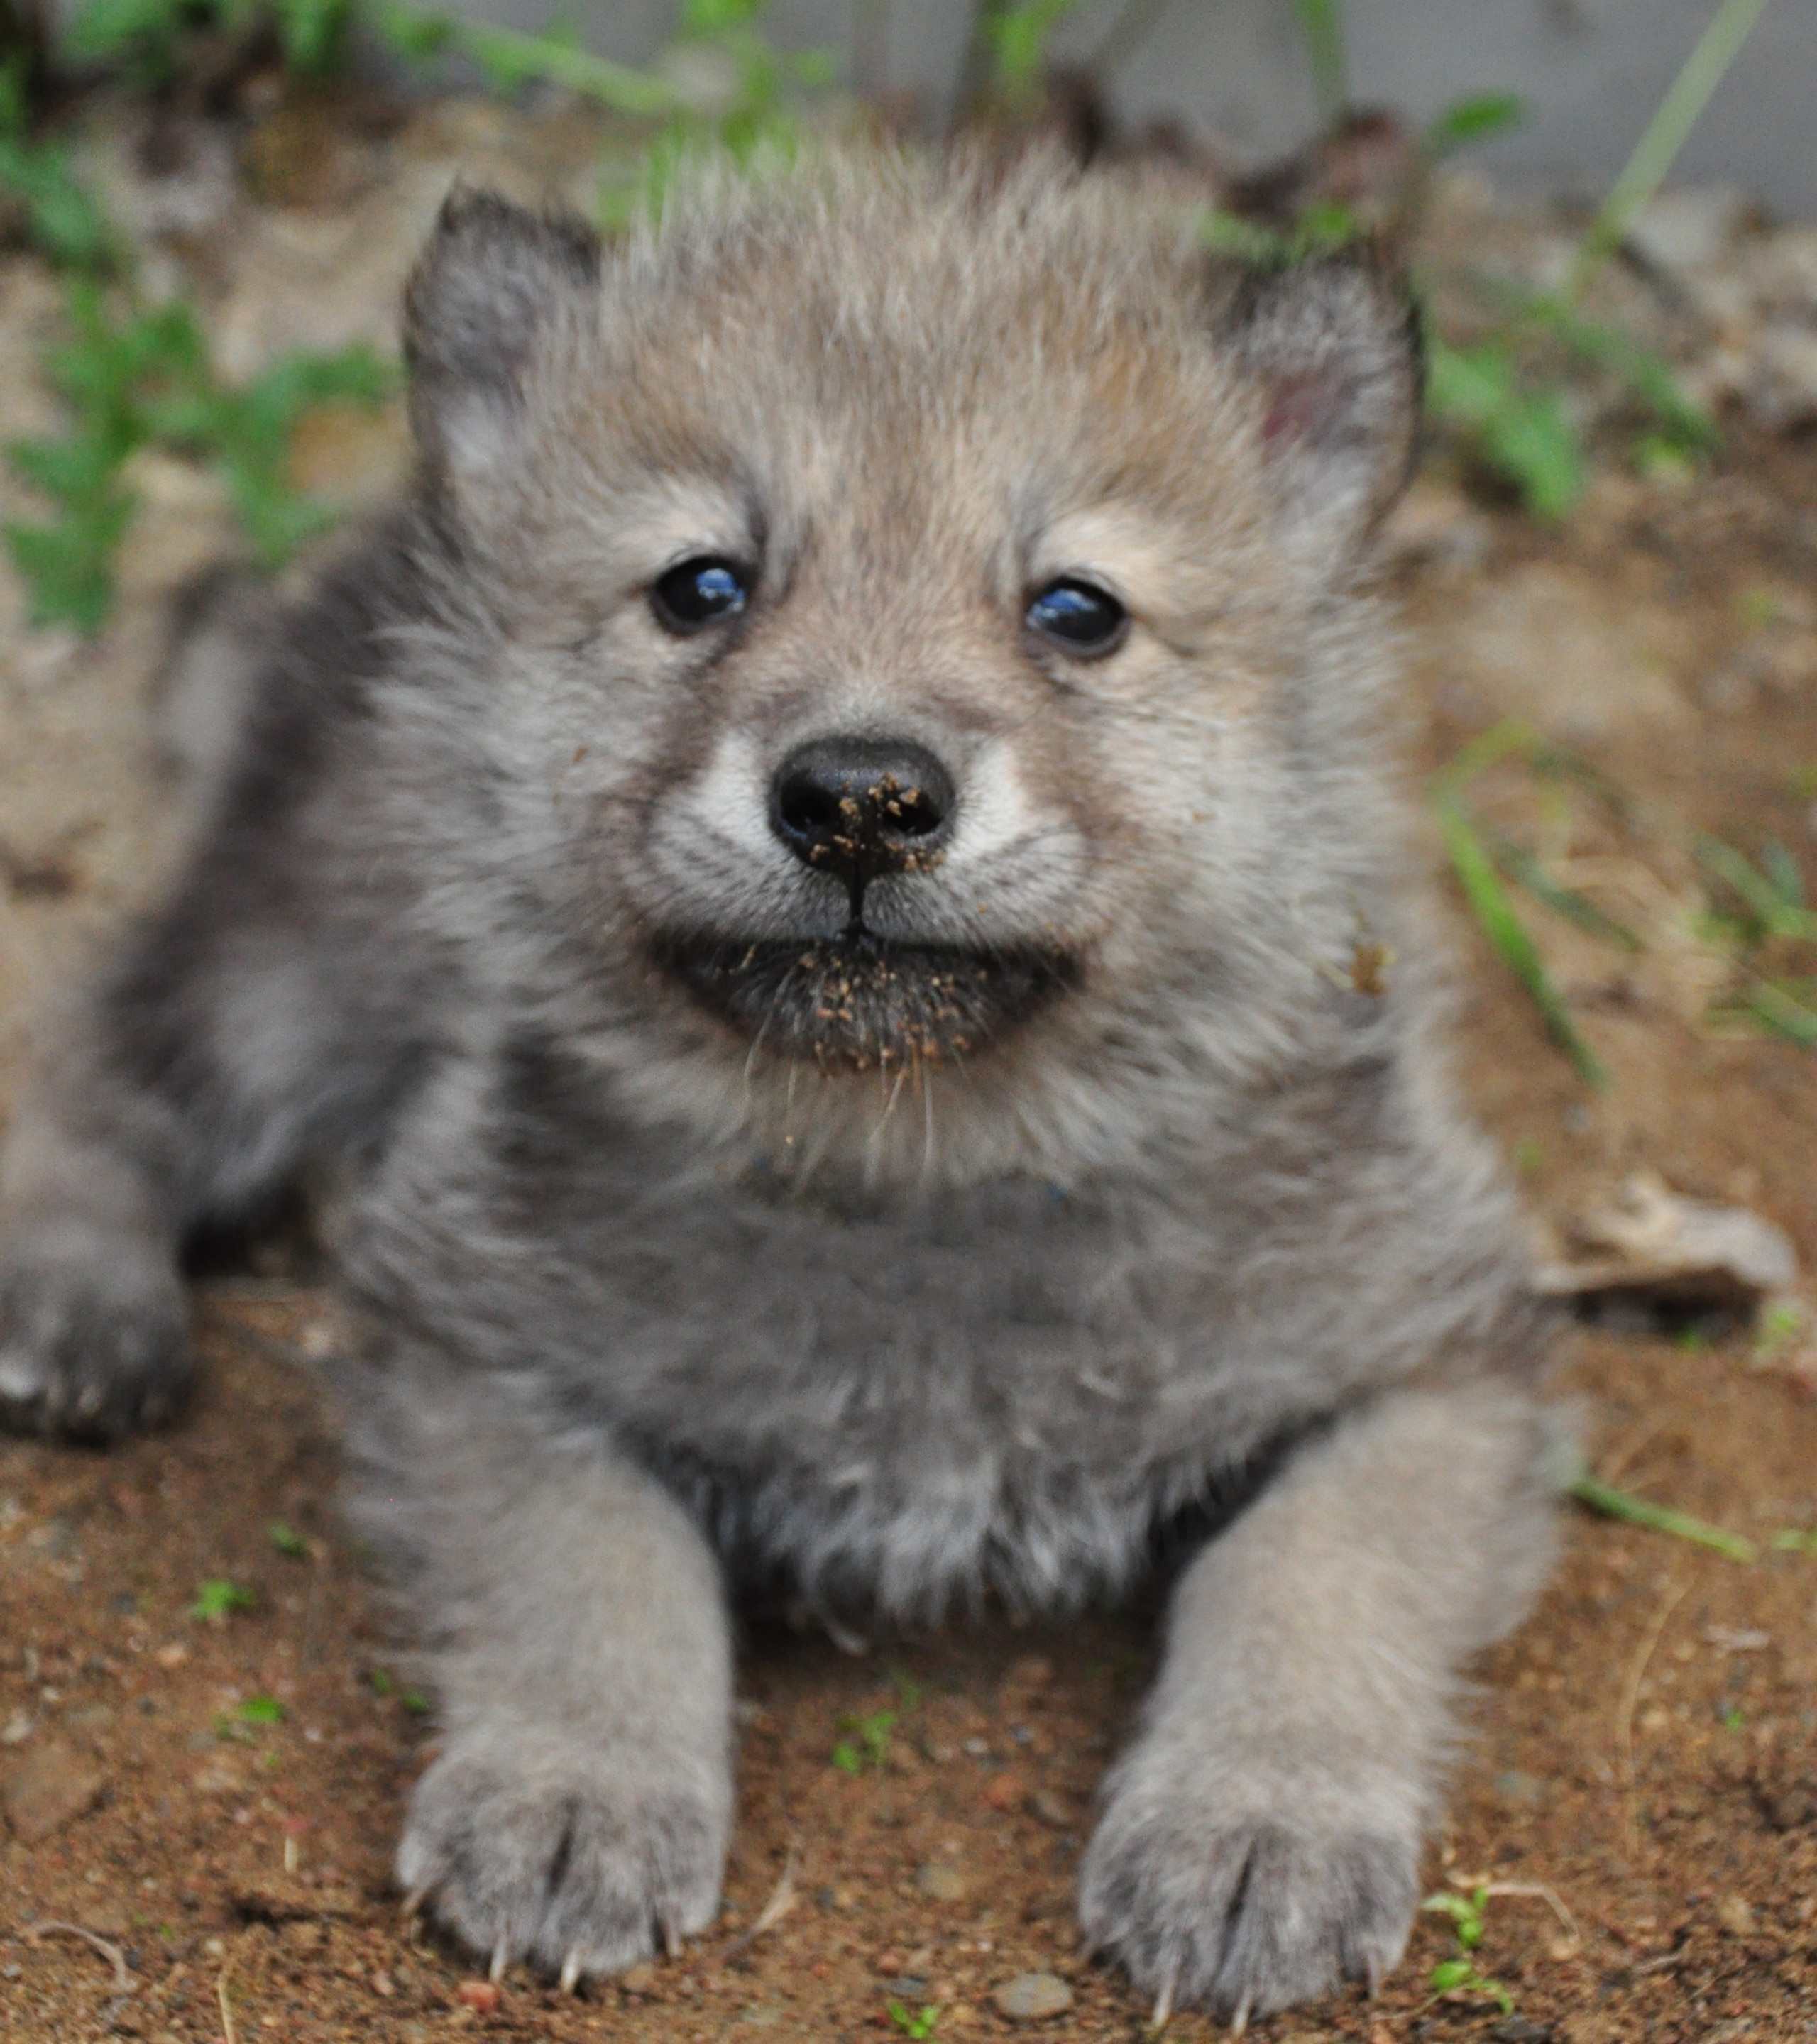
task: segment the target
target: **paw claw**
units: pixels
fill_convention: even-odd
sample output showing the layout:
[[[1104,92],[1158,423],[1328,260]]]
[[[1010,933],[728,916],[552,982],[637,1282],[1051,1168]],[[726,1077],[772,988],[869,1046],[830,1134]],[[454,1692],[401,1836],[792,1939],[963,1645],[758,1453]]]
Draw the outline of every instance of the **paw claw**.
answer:
[[[1243,2035],[1250,2022],[1335,1988],[1346,1978],[1378,1978],[1400,1954],[1412,1918],[1417,1865],[1414,1837],[1385,1838],[1335,1820],[1289,1830],[1265,1818],[1233,1821],[1229,1806],[1195,1810],[1190,1790],[1113,1800],[1088,1855],[1081,1883],[1081,1915],[1091,1943],[1119,1957],[1139,1987],[1156,1996],[1152,2027],[1158,2031],[1177,2004],[1197,2004],[1225,2020],[1233,2037]]]
[[[1177,1982],[1177,1969],[1170,1972],[1158,1992],[1150,2024],[1151,2031],[1158,2036],[1166,2027],[1171,2019]]]
[[[54,1216],[35,1228],[9,1216],[7,1240],[0,1247],[0,1428],[44,1435],[68,1432],[91,1440],[111,1441],[161,1416],[176,1405],[190,1373],[186,1302],[175,1264],[163,1243]]]
[[[650,1756],[639,1750],[614,1758],[589,1746],[555,1747],[545,1727],[514,1723],[464,1736],[444,1750],[417,1785],[398,1858],[400,1884],[482,1955],[489,1954],[494,1982],[513,1961],[526,1961],[571,1992],[583,1975],[611,1973],[660,1950],[678,1952],[683,1934],[705,1926],[716,1908],[730,1812],[730,1776],[703,1793],[696,1778],[653,1794]]]

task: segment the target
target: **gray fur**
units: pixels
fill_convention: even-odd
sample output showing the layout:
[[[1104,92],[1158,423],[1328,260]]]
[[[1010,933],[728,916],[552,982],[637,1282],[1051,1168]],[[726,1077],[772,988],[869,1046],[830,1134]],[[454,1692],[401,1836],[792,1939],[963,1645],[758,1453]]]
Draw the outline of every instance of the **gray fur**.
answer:
[[[1039,164],[1006,182],[864,157],[685,198],[662,229],[609,250],[480,196],[453,200],[409,302],[420,482],[271,631],[187,878],[129,943],[13,1132],[0,1183],[0,1395],[16,1424],[111,1435],[168,1408],[185,1369],[174,1260],[184,1235],[325,1162],[344,1189],[333,1228],[360,1341],[346,1369],[359,1504],[419,1618],[448,1738],[411,1804],[399,1869],[473,1945],[578,1973],[609,1969],[711,1918],[731,1809],[727,1584],[780,1577],[822,1608],[927,1619],[985,1597],[1060,1611],[1132,1581],[1163,1522],[1231,1520],[1183,1574],[1145,1728],[1114,1773],[1082,1885],[1085,1925],[1149,1989],[1258,2013],[1392,1964],[1405,1940],[1461,1664],[1514,1620],[1543,1570],[1549,1540],[1537,1379],[1546,1346],[1508,1193],[1441,1077],[1432,986],[1375,729],[1385,682],[1366,544],[1409,461],[1418,373],[1399,299],[1368,271],[1326,265],[1254,283],[1212,267],[1161,203]],[[793,747],[829,733],[888,738],[934,751],[958,791],[939,859],[870,880],[855,951],[846,888],[777,842],[766,790]],[[1028,592],[1069,573],[1100,579],[1135,620],[1120,651],[1081,661],[1023,631]],[[676,561],[710,553],[750,564],[756,594],[736,623],[678,640],[652,618],[647,590]],[[697,996],[765,945],[780,962],[774,1041]]]

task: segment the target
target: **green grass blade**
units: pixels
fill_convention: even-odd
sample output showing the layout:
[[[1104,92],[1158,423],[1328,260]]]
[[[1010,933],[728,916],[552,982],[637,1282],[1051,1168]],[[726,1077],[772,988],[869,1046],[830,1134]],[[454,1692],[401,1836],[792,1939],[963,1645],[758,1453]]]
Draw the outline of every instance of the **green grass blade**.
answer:
[[[1328,124],[1344,112],[1350,102],[1347,62],[1339,0],[1294,0],[1295,11],[1307,55],[1321,115]]]
[[[456,48],[472,58],[498,89],[509,91],[534,82],[557,85],[626,114],[662,117],[685,110],[678,90],[658,74],[610,62],[565,41],[499,26],[450,17],[390,2],[372,10],[370,21],[386,41],[407,60],[422,62],[444,48]]]
[[[1601,1514],[1708,1547],[1741,1564],[1753,1564],[1759,1556],[1755,1543],[1742,1535],[1635,1496],[1585,1473],[1571,1484],[1569,1494],[1589,1508]]]
[[[1585,317],[1558,295],[1513,293],[1493,280],[1485,280],[1489,294],[1507,306],[1512,320],[1529,322],[1549,334],[1581,360],[1613,374],[1685,447],[1700,452],[1712,450],[1721,436],[1712,417],[1684,391],[1670,363],[1617,328]]]
[[[1771,982],[1761,981],[1748,989],[1742,1001],[1746,1011],[1773,1030],[1809,1049],[1817,1049],[1817,1012]]]
[[[1520,718],[1508,718],[1500,720],[1466,744],[1445,767],[1435,774],[1431,786],[1435,800],[1454,800],[1469,783],[1508,757],[1518,754],[1533,755],[1544,743],[1534,728]]]
[[[1699,833],[1692,847],[1700,860],[1737,894],[1769,934],[1806,942],[1817,942],[1817,913],[1788,901],[1768,876],[1757,870],[1742,854],[1719,839]]]
[[[1562,999],[1552,984],[1534,942],[1512,906],[1489,853],[1457,797],[1445,794],[1435,801],[1434,808],[1447,847],[1470,906],[1495,948],[1533,1000],[1553,1035],[1586,1083],[1599,1089],[1607,1084],[1607,1070],[1577,1030]]]
[[[1469,96],[1447,106],[1427,126],[1422,137],[1423,146],[1429,156],[1439,158],[1521,125],[1526,116],[1525,103],[1515,94],[1496,92]]]
[[[1588,932],[1635,954],[1644,949],[1640,939],[1633,931],[1600,910],[1579,892],[1554,880],[1533,857],[1512,840],[1496,832],[1489,836],[1489,849],[1498,868],[1545,905]]]
[[[1581,240],[1563,294],[1569,302],[1579,299],[1602,261],[1623,240],[1632,222],[1661,185],[1715,88],[1720,83],[1767,4],[1767,0],[1722,0],[1711,22],[1650,121],[1631,156]]]

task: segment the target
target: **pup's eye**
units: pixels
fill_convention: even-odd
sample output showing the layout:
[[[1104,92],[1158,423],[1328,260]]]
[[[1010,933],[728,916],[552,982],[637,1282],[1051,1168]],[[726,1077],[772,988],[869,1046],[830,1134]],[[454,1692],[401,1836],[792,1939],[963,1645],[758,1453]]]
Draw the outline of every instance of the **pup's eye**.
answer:
[[[739,614],[747,605],[750,581],[743,568],[718,557],[701,557],[682,563],[663,574],[651,588],[651,605],[659,623],[672,633],[683,636]]]
[[[1108,653],[1122,641],[1127,624],[1127,613],[1115,597],[1090,583],[1064,578],[1051,584],[1034,597],[1025,617],[1028,628],[1051,640],[1069,652],[1089,656]]]

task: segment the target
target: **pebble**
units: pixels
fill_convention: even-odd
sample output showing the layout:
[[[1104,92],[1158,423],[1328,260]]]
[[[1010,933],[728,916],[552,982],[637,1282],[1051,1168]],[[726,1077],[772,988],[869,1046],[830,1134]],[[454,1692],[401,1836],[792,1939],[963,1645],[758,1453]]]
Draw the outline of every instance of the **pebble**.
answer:
[[[992,2000],[1001,2014],[1014,2021],[1040,2020],[1062,2014],[1072,2007],[1074,1997],[1068,1984],[1051,1973],[1030,1973],[1015,1977],[992,1990]]]
[[[1706,268],[1716,262],[1736,238],[1743,225],[1747,209],[1745,195],[1736,187],[1723,186],[1702,188],[1681,188],[1658,194],[1643,207],[1628,227],[1628,240],[1649,263],[1672,273]]]
[[[963,1898],[970,1887],[965,1874],[957,1867],[947,1862],[935,1862],[923,1865],[916,1875],[916,1885],[924,1896],[937,1901],[956,1901]]]
[[[1752,1935],[1756,1927],[1754,1911],[1746,1898],[1738,1894],[1730,1894],[1721,1898],[1716,1906],[1716,1914],[1722,1929],[1731,1937],[1745,1938]]]
[[[1517,2013],[1504,2018],[1492,2028],[1489,2034],[1495,2044],[1550,2044],[1554,2033],[1550,2026],[1540,2023]]]
[[[490,1981],[469,1980],[461,1982],[455,1992],[455,1998],[461,2005],[478,2013],[488,2014],[497,2011],[501,1999],[501,1991],[498,1984]]]
[[[1544,1800],[1547,1786],[1542,1780],[1522,1770],[1511,1769],[1499,1775],[1496,1781],[1496,1791],[1504,1802],[1519,1805],[1535,1805]]]
[[[1025,1781],[1012,1770],[1005,1769],[991,1777],[981,1792],[981,1800],[987,1807],[1001,1812],[1012,1811],[1021,1806],[1028,1792]]]
[[[91,1763],[60,1739],[45,1742],[7,1776],[3,1796],[5,1814],[16,1836],[26,1844],[36,1843],[93,1809],[105,1792],[106,1777]]]
[[[1069,1805],[1051,1791],[1039,1788],[1028,1798],[1027,1810],[1039,1822],[1055,1830],[1066,1830],[1074,1822],[1074,1814]]]

